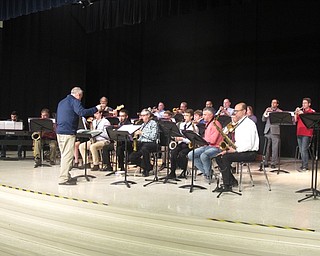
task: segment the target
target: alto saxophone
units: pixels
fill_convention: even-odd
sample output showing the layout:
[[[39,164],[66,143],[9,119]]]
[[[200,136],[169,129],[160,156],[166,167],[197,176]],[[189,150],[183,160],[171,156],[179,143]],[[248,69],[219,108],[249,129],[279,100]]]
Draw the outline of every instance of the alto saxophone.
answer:
[[[132,145],[134,153],[135,152],[137,152],[138,145],[138,141],[139,135],[137,134],[136,133],[133,137],[133,144]]]

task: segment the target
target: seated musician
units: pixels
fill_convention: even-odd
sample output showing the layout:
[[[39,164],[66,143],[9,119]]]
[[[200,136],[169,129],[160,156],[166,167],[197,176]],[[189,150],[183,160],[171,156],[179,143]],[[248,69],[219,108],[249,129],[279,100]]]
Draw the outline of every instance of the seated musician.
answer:
[[[158,126],[157,122],[151,119],[151,112],[147,109],[143,109],[140,114],[142,118],[143,122],[142,126],[134,134],[133,148],[133,152],[129,156],[129,161],[133,164],[140,166],[143,170],[143,176],[149,176],[149,172],[151,171],[153,167],[150,162],[150,153],[157,151],[158,145],[157,146],[158,132]]]
[[[206,123],[205,128],[204,138],[209,144],[194,149],[194,163],[198,170],[204,174],[206,178],[210,180],[213,173],[212,168],[212,163],[211,159],[217,155],[220,151],[220,144],[223,140],[223,137],[220,131],[222,127],[218,120],[214,119],[214,108],[204,108],[203,113],[203,118]],[[193,151],[190,151],[188,155],[188,159],[192,160],[193,156]]]
[[[159,102],[158,105],[158,107],[153,109],[152,108],[152,112],[157,119],[159,119],[163,118],[163,116],[165,111],[164,107],[165,109],[165,106],[163,102]]]
[[[203,111],[198,109],[199,110],[194,111],[194,114],[193,123],[197,125],[199,129],[199,134],[203,137],[205,129],[205,122],[203,118]]]
[[[112,108],[108,106],[108,100],[105,96],[101,97],[100,102],[100,103],[103,113],[103,117],[117,116],[117,112]]]
[[[57,139],[55,129],[55,124],[53,128],[55,130],[51,131],[47,131],[49,132],[44,131],[40,133],[42,134],[36,132],[32,134],[33,142],[33,153],[35,161],[34,169],[35,168],[36,168],[42,164],[41,161],[41,150],[42,146],[46,144],[49,145],[50,149],[50,153],[49,157],[50,163],[51,165],[55,165],[57,148]],[[41,110],[41,119],[46,119],[50,118],[50,113],[49,109],[45,108]]]
[[[177,143],[175,149],[174,147],[171,151],[170,164],[171,162],[171,170],[168,176],[169,179],[175,179],[176,177],[176,169],[178,165],[182,170],[182,173],[178,176],[181,178],[185,178],[186,176],[186,172],[188,161],[187,155],[190,151],[191,150],[190,145],[190,140],[182,136],[178,137],[174,137],[174,141]],[[184,121],[182,122],[176,123],[178,127],[182,134],[182,131],[190,130],[196,133],[200,132],[199,131],[198,127],[192,122],[193,114],[193,110],[191,109],[187,109],[184,113]]]
[[[22,120],[18,120],[18,115],[17,111],[12,111],[11,114],[9,121],[18,122],[22,122]],[[2,145],[1,148],[1,158],[5,158],[6,156],[6,151],[7,147],[6,145]],[[18,158],[22,158],[22,152],[23,150],[22,145],[18,145]],[[14,137],[9,135],[5,135],[4,139],[19,139],[19,137]]]
[[[110,126],[110,122],[105,118],[103,117],[103,113],[102,111],[98,111],[94,114],[94,118],[92,122],[91,130],[101,131],[102,132],[98,135],[93,137],[89,140],[80,144],[79,149],[81,155],[83,160],[83,163],[86,162],[88,166],[83,166],[88,168],[92,167],[88,160],[88,155],[85,151],[85,149],[90,150],[92,157],[93,166],[91,170],[92,171],[96,171],[100,170],[99,163],[99,150],[100,150],[106,145],[110,143],[110,141],[108,135],[106,131],[106,127]],[[85,162],[85,156],[87,155],[87,162],[86,160]]]
[[[224,150],[217,156],[216,161],[218,165],[222,175],[223,183],[215,192],[228,191],[232,190],[232,186],[237,186],[238,182],[233,175],[231,166],[232,162],[253,161],[256,159],[257,152],[259,148],[259,138],[256,125],[253,121],[246,116],[247,107],[245,103],[238,103],[235,107],[234,113],[232,117],[233,122],[236,124],[234,131],[235,144],[235,149],[232,147],[228,147]]]
[[[231,107],[231,103],[229,99],[227,97],[225,100],[224,98],[223,105],[219,107],[218,112],[217,110],[216,115],[227,116],[231,116],[233,113],[234,109],[232,108]]]
[[[110,151],[114,150],[114,143],[110,143],[109,145],[105,145],[103,149],[103,162],[106,167],[102,170],[105,171],[113,171],[113,169],[111,165],[110,156]],[[118,166],[120,169],[120,171],[124,171],[124,167],[125,149],[125,143],[121,141],[118,141],[116,147],[116,153],[118,162]],[[123,125],[130,125],[131,123],[128,117],[128,111],[125,109],[121,109],[119,112],[119,122],[116,126],[117,129]],[[127,145],[127,152],[130,153],[132,152],[132,144],[128,140]]]

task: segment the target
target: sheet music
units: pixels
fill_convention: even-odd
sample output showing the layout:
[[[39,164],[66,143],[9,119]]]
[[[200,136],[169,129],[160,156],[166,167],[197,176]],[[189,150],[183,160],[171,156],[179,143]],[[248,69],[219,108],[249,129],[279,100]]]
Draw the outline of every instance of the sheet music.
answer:
[[[129,133],[129,134],[133,134],[136,131],[141,127],[141,125],[137,125],[130,124],[126,125],[122,125],[118,130],[119,131],[125,131]]]
[[[93,137],[95,137],[101,134],[103,132],[99,130],[92,130],[80,129],[76,131],[78,132],[76,133],[83,134],[89,134]]]

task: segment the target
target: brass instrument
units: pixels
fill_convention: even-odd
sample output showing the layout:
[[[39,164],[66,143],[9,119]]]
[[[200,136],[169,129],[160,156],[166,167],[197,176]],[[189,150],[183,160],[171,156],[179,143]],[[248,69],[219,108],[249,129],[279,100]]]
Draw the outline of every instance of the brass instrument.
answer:
[[[219,114],[213,121],[213,125],[215,126],[218,131],[222,136],[224,140],[220,143],[220,148],[222,151],[227,150],[229,150],[230,147],[234,149],[236,149],[236,145],[233,142],[228,136],[227,134],[223,132],[223,130],[214,122],[219,118]],[[236,127],[232,130],[234,131]]]
[[[137,134],[136,133],[133,137],[133,144],[132,145],[134,153],[135,152],[137,152],[138,145],[138,141],[139,135]]]
[[[168,146],[170,150],[172,150],[176,148],[177,146],[177,142],[173,140],[169,143],[169,145]]]
[[[31,140],[37,141],[41,139],[40,132],[36,132],[32,133],[31,138],[33,139]]]
[[[191,141],[190,142],[188,145],[188,148],[191,149],[193,149],[193,145]]]

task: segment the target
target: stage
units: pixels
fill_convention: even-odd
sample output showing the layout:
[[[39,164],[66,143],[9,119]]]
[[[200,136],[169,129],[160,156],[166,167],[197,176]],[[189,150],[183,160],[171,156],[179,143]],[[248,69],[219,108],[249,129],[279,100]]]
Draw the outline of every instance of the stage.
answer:
[[[272,191],[268,191],[263,172],[259,171],[259,163],[250,164],[255,186],[251,186],[247,168],[243,168],[243,185],[242,196],[224,192],[219,199],[216,193],[211,193],[217,183],[208,184],[204,177],[198,175],[195,184],[203,186],[206,190],[195,189],[191,194],[188,189],[179,188],[179,186],[192,183],[190,177],[175,184],[157,182],[144,187],[147,183],[138,170],[130,167],[127,179],[136,183],[129,188],[125,185],[111,185],[111,183],[124,179],[123,175],[105,176],[106,172],[95,171],[87,173],[97,177],[88,181],[84,178],[79,179],[76,186],[58,186],[59,166],[33,168],[33,159],[29,156],[21,160],[12,160],[17,152],[8,152],[9,160],[0,160],[0,172],[1,186],[0,190],[1,216],[1,234],[0,250],[2,254],[27,255],[201,255],[318,255],[320,251],[319,239],[320,213],[319,200],[311,198],[298,204],[298,200],[305,197],[305,193],[295,193],[297,190],[310,187],[311,171],[302,173],[295,170],[300,165],[290,158],[282,159],[281,169],[286,170],[290,173],[271,173],[268,167],[267,172]],[[72,176],[83,174],[84,170],[72,169]],[[158,175],[165,176],[166,168]]]

